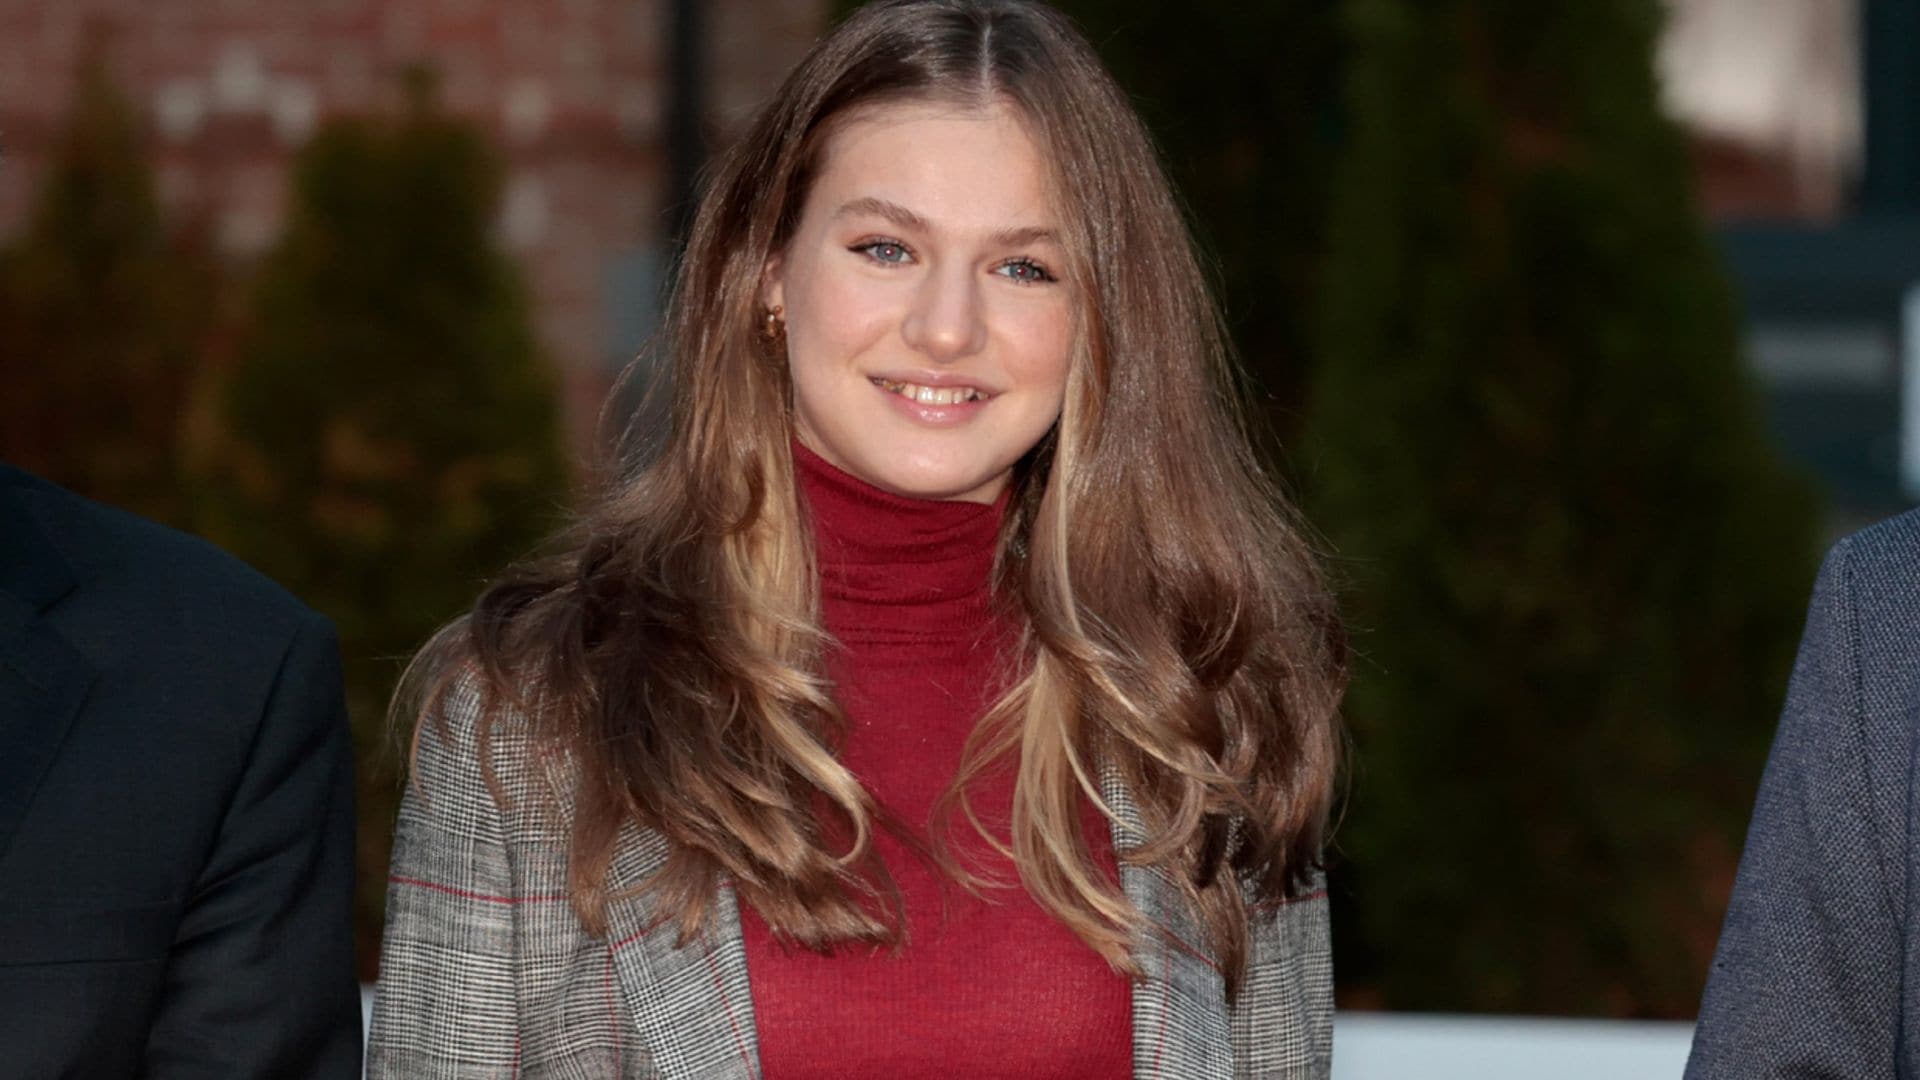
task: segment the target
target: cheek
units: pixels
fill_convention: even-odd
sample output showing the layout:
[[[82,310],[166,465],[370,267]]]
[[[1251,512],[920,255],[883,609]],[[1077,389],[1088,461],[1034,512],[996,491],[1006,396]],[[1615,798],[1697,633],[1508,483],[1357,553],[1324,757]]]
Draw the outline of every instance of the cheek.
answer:
[[[880,283],[859,279],[857,275],[814,272],[798,278],[788,285],[789,309],[787,330],[790,362],[797,371],[842,365],[856,359],[883,338],[889,326],[897,320],[897,302]]]
[[[1019,313],[1010,323],[1008,366],[1016,379],[1033,390],[1046,394],[1057,404],[1064,394],[1072,344],[1071,321],[1065,304],[1040,307]]]

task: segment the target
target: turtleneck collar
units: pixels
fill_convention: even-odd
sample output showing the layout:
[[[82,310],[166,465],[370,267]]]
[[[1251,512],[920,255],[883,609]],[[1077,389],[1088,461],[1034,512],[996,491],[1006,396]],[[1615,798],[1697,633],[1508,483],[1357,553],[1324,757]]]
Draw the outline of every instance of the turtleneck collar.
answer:
[[[902,497],[882,490],[835,467],[796,440],[792,444],[797,482],[811,518],[821,579],[823,614],[827,631],[844,644],[901,644],[976,636],[992,622],[991,571],[1007,494],[990,504]]]

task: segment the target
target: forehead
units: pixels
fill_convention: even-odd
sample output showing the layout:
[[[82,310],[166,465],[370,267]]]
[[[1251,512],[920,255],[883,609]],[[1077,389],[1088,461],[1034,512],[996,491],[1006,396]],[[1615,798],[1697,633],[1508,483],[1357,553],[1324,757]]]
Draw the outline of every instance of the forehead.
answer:
[[[837,209],[856,199],[877,199],[901,205],[936,225],[957,231],[1004,230],[1010,227],[1053,227],[1052,191],[1054,186],[1048,162],[1020,112],[1003,102],[982,106],[916,102],[860,107],[837,120],[827,134],[805,212],[809,220],[833,215]]]

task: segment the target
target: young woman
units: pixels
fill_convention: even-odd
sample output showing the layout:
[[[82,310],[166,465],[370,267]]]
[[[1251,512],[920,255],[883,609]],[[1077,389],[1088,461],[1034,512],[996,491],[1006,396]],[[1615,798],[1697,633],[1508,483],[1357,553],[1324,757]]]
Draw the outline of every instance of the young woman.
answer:
[[[1322,1076],[1328,1071],[1332,980],[1318,861],[1336,758],[1342,639],[1310,552],[1257,465],[1232,408],[1225,344],[1190,238],[1141,124],[1087,45],[1057,13],[1013,0],[909,0],[867,6],[819,42],[719,168],[699,208],[666,328],[673,406],[664,445],[586,513],[561,556],[499,583],[417,660],[423,721],[398,829],[369,1069],[377,1076],[913,1077]]]

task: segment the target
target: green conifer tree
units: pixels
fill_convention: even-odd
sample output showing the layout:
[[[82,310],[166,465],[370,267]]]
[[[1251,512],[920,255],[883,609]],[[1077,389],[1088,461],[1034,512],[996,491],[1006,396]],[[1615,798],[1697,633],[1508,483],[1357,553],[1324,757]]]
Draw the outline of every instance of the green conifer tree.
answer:
[[[1736,308],[1694,206],[1682,137],[1660,112],[1651,58],[1660,16],[1656,0],[1346,0],[1354,51],[1348,94],[1352,136],[1336,182],[1322,339],[1310,410],[1309,515],[1331,536],[1348,589],[1358,665],[1349,705],[1357,752],[1336,919],[1343,982],[1388,1007],[1691,1016],[1706,968],[1810,584],[1816,517],[1806,488],[1771,453],[1739,354]]]
[[[198,351],[213,311],[211,264],[163,228],[137,114],[114,86],[105,58],[97,48],[87,50],[79,66],[73,104],[25,229],[0,259],[0,450],[0,457],[91,496],[170,523],[183,525],[183,417],[201,368]]]
[[[537,353],[518,271],[489,241],[498,167],[480,135],[431,109],[422,96],[397,122],[347,118],[327,123],[299,156],[287,230],[262,267],[253,296],[251,330],[225,398],[231,444],[209,498],[208,531],[330,616],[341,633],[351,710],[361,756],[363,947],[376,944],[396,783],[385,710],[403,662],[438,626],[470,605],[486,579],[526,552],[552,527],[569,496],[558,436],[555,381]]]
[[[1333,5],[1323,0],[1190,0],[1176,5],[1160,0],[1061,0],[1055,5],[1074,19],[1147,121],[1213,268],[1230,332],[1264,410],[1257,432],[1289,441],[1299,426],[1303,390],[1312,357],[1310,330],[1323,259],[1331,167],[1338,148],[1337,91],[1344,56]],[[1277,446],[1262,447],[1278,469],[1288,465]]]

